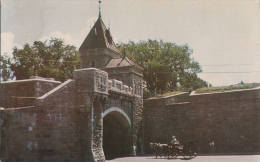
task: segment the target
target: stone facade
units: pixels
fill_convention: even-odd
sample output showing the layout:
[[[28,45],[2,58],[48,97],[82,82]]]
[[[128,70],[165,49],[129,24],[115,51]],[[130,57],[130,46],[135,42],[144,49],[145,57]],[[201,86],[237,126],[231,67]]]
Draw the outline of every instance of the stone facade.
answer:
[[[18,161],[21,162],[78,162],[82,161],[93,162],[101,162],[119,156],[123,156],[136,155],[136,148],[142,148],[142,142],[137,142],[139,131],[141,127],[142,112],[143,106],[142,73],[143,69],[121,54],[116,47],[109,30],[105,26],[100,16],[80,47],[81,68],[74,71],[73,78],[62,83],[52,80],[38,77],[31,79],[17,81],[5,82],[0,84],[0,138],[0,160],[8,162]]]
[[[135,109],[136,98],[142,100],[140,95],[134,93],[133,89],[121,83],[121,81],[108,79],[108,73],[99,69],[91,68],[86,69],[79,69],[74,72],[74,78],[63,83],[57,85],[51,90],[38,97],[28,106],[10,108],[2,108],[0,112],[1,118],[1,160],[6,161],[41,161],[46,162],[54,161],[56,162],[73,161],[77,162],[82,161],[105,161],[105,155],[102,147],[107,147],[106,153],[108,157],[114,157],[124,155],[134,155],[136,143],[135,138],[137,133],[135,125],[138,117],[135,115],[136,107]],[[120,146],[122,142],[111,146],[115,151],[110,151],[110,148],[103,145],[103,119],[110,123],[114,120],[122,122],[118,125],[130,133],[126,136],[119,137],[124,139],[123,144],[128,147],[117,155],[116,151],[121,150]],[[112,125],[105,123],[108,131]],[[45,81],[52,85],[52,81],[45,80]],[[118,134],[116,129],[114,134]],[[7,98],[12,96],[4,96]],[[108,132],[113,134],[113,131]],[[113,152],[113,155],[108,154]]]
[[[243,90],[220,93],[204,94],[192,94],[184,93],[164,98],[156,99],[149,99],[144,102],[144,120],[145,124],[144,133],[146,147],[146,151],[149,152],[148,142],[157,142],[166,143],[170,141],[172,135],[175,135],[184,144],[194,140],[197,150],[201,154],[254,154],[260,152],[259,123],[260,101],[259,99],[260,89]],[[214,146],[209,144],[214,142]]]

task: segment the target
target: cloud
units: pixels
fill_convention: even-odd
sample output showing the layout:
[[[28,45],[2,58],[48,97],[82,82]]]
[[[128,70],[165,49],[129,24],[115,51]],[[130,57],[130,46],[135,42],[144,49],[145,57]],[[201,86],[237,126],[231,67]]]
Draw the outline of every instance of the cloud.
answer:
[[[78,34],[73,34],[61,31],[55,31],[47,35],[40,38],[40,41],[50,40],[48,39],[52,38],[59,38],[63,40],[64,40],[65,43],[68,44],[76,46],[78,48],[79,48],[82,42],[83,42],[90,30],[93,26],[97,18],[95,17],[91,17],[82,22],[84,27],[79,30],[78,29]]]
[[[5,33],[1,33],[1,55],[5,55],[9,57],[13,57],[12,56],[13,49],[15,46],[19,48],[20,47],[22,47],[19,44],[15,43],[15,37],[14,33],[10,32],[3,32]]]
[[[11,32],[3,32],[5,33],[1,33],[1,55],[6,55],[4,56],[12,57],[13,47],[21,48],[23,47],[19,44],[15,42],[15,34]],[[52,38],[58,38],[64,40],[65,44],[68,44],[73,45],[77,47],[79,47],[80,43],[81,40],[73,39],[73,38],[70,34],[66,33],[63,33],[59,31],[55,31],[46,36],[41,37],[39,40],[42,41],[48,40]],[[30,41],[26,43],[32,44],[33,42]]]
[[[71,35],[67,33],[63,33],[60,31],[56,31],[54,32],[53,32],[46,36],[42,36],[44,37],[40,38],[40,41],[43,41],[48,40],[52,38],[58,38],[63,40],[65,44],[69,44],[71,45],[78,46],[79,42],[78,44],[78,40],[74,39],[73,39]]]
[[[52,38],[58,38],[63,40],[65,44],[68,44],[73,45],[77,47],[79,47],[84,39],[87,35],[90,29],[86,28],[85,29],[80,31],[80,39],[74,39],[70,34],[61,32],[62,31],[56,31],[49,34],[40,38],[39,40],[42,41],[48,40]],[[23,47],[19,44],[15,42],[15,34],[11,32],[3,32],[5,33],[1,33],[1,55],[5,55],[9,57],[12,57],[13,47],[21,48]],[[26,43],[32,44],[33,42],[34,41],[30,41]]]

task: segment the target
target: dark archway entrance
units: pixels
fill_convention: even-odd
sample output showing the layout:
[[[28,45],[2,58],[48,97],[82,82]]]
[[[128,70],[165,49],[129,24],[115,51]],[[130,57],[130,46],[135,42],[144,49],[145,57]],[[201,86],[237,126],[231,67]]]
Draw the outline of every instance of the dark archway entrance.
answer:
[[[116,111],[112,111],[105,115],[103,119],[103,148],[106,159],[112,159],[118,157],[126,156],[130,155],[131,151],[131,127],[129,121],[121,113]]]

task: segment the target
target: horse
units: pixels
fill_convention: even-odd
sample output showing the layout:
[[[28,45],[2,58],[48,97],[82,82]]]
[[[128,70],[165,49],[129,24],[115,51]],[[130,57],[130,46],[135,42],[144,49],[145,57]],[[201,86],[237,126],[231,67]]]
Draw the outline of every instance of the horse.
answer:
[[[152,149],[153,155],[154,153],[157,159],[158,156],[162,157],[164,154],[164,156],[168,156],[168,144],[153,143],[151,141],[150,145],[151,151]]]
[[[155,143],[151,142],[149,143],[150,147],[150,148],[153,154],[157,153],[156,152],[156,148],[158,144],[159,143]]]

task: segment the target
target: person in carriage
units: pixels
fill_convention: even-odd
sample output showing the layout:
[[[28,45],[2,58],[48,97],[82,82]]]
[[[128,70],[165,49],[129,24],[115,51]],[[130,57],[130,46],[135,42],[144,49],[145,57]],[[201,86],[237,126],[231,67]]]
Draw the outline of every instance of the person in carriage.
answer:
[[[176,136],[172,136],[172,138],[168,146],[169,150],[168,151],[168,158],[177,158],[177,156],[183,156],[184,159],[190,159],[196,156],[198,154],[193,150],[194,145],[193,142],[188,142],[184,144],[181,144],[179,140],[177,140]],[[185,144],[185,148],[184,146]]]
[[[179,140],[177,140],[176,136],[172,136],[172,138],[170,142],[170,144],[173,148],[181,150],[183,149],[183,146],[181,145]]]
[[[171,142],[169,142],[173,145],[179,145],[181,143],[177,140],[176,136],[172,136]]]

